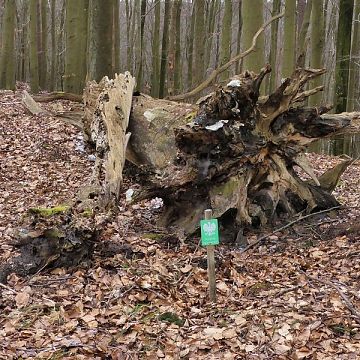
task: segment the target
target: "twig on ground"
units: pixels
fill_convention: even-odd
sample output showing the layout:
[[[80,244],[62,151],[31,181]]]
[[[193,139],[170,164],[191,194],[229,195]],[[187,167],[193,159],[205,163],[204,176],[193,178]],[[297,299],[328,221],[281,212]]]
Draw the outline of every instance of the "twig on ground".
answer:
[[[0,282],[0,287],[1,287],[13,293],[13,294],[17,294],[17,292],[8,286]]]
[[[354,306],[348,298],[343,292],[337,285],[330,281],[321,279],[310,275],[305,272],[300,270],[300,272],[306,276],[310,280],[318,282],[331,287],[337,291],[346,306],[351,313],[359,324],[360,324],[360,313]]]
[[[303,220],[316,215],[332,211],[332,210],[341,209],[341,204],[340,206],[336,206],[328,209],[323,210],[313,213],[303,216],[293,221],[292,221],[285,225],[281,227],[276,229],[270,233],[261,237],[256,241],[248,245],[242,252],[245,252],[257,246],[258,245],[270,236],[291,226]]]

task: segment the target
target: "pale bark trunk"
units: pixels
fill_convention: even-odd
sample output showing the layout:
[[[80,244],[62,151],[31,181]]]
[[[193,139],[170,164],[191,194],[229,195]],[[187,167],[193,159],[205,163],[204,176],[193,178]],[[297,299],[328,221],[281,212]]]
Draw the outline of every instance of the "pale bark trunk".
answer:
[[[160,1],[156,1],[154,11],[155,12],[154,17],[153,33],[152,44],[152,64],[151,87],[151,95],[154,97],[159,97],[159,88],[160,66],[160,14],[161,6]]]
[[[220,65],[227,63],[230,59],[231,54],[232,30],[232,0],[225,0],[225,5],[223,18],[222,25],[221,37],[220,56]],[[228,69],[221,74],[220,79],[224,80],[228,79],[230,73]]]
[[[205,68],[204,64],[205,58],[205,0],[196,0],[194,4],[195,8],[195,16],[194,39],[194,66],[193,70],[194,72],[193,81],[193,85],[197,85],[201,83],[204,78],[205,72]]]
[[[325,35],[325,31],[323,27],[324,23],[323,14],[323,6],[322,1],[313,1],[312,5],[311,18],[311,52],[310,67],[316,69],[323,68],[323,54]],[[322,105],[322,92],[320,92],[309,98],[309,106],[318,106]],[[313,88],[323,85],[324,80],[323,77],[318,77],[310,82],[310,87]]]
[[[270,74],[269,81],[268,92],[272,92],[276,86],[276,80],[277,71],[276,66],[277,62],[278,44],[278,38],[279,20],[273,22],[271,26],[271,41],[270,50],[269,61],[272,71]],[[272,17],[280,13],[281,0],[273,0]]]
[[[37,19],[38,21],[37,12],[37,0],[29,0],[29,11],[30,15],[29,26],[30,57],[30,85],[32,93],[39,93],[39,75],[38,52],[38,48],[37,25]]]
[[[340,0],[340,7],[338,28],[336,46],[336,57],[335,80],[335,88],[334,105],[336,113],[346,111],[347,94],[348,86],[349,65],[350,63],[349,59],[351,46],[351,36],[353,12],[353,0]]]
[[[284,32],[283,60],[282,73],[282,77],[285,78],[291,75],[294,69],[295,65],[295,52],[296,30],[296,2],[292,0],[285,0],[285,9]]]
[[[352,111],[356,109],[360,109],[360,93],[359,80],[360,82],[359,72],[360,64],[359,66],[360,52],[360,0],[354,0],[354,11],[352,33],[352,40],[350,57],[349,80],[347,99],[347,111]]]

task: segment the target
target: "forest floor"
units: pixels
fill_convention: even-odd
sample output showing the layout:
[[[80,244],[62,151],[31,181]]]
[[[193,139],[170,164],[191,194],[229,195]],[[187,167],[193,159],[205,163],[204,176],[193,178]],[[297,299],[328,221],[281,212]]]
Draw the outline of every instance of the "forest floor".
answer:
[[[217,304],[208,303],[207,292],[206,250],[198,245],[200,239],[195,237],[185,242],[174,234],[155,225],[159,202],[154,200],[132,205],[125,202],[125,191],[137,185],[126,179],[118,217],[103,230],[99,244],[92,259],[75,268],[43,269],[40,273],[24,278],[11,274],[6,285],[0,283],[0,359],[320,359],[360,359],[360,162],[356,161],[344,174],[335,195],[345,209],[312,217],[271,235],[262,245],[245,252],[230,243],[216,247],[217,271]],[[28,209],[35,206],[54,206],[70,200],[90,177],[94,162],[90,152],[83,148],[82,137],[77,129],[51,117],[29,115],[21,103],[21,93],[1,92],[0,101],[0,264],[15,254],[14,237]],[[308,154],[318,174],[339,162],[339,158],[313,154]],[[58,101],[43,106],[59,110],[72,108],[72,103]],[[250,242],[263,234],[248,234]]]

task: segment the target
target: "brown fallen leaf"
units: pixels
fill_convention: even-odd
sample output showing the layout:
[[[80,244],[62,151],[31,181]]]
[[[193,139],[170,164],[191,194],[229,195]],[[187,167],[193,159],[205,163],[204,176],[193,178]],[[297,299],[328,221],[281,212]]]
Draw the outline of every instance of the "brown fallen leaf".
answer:
[[[20,308],[25,306],[28,305],[28,304],[30,300],[30,294],[27,292],[20,292],[16,295],[15,299],[17,307]]]

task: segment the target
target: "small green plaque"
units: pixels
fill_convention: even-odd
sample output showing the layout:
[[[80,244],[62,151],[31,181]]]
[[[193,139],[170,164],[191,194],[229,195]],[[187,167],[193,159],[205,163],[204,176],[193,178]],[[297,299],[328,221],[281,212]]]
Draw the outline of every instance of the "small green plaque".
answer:
[[[210,219],[208,220],[202,220],[200,221],[201,231],[201,240],[202,246],[214,245],[218,245],[219,243],[218,219]]]

